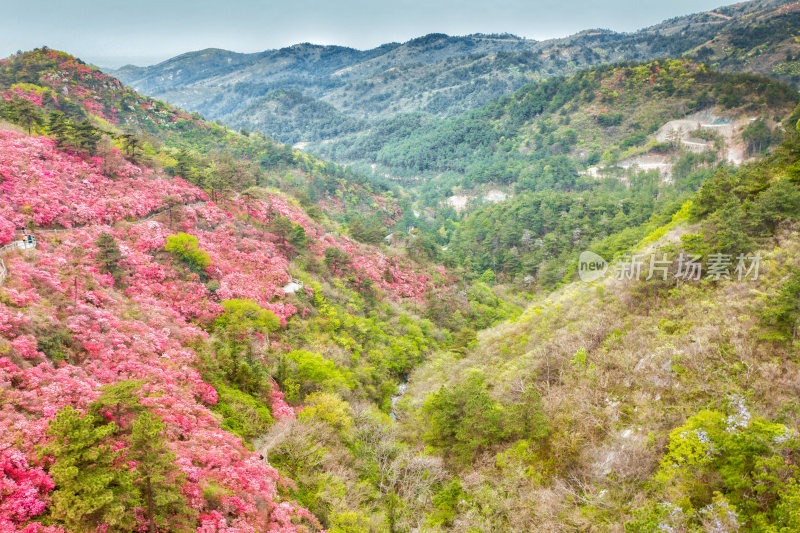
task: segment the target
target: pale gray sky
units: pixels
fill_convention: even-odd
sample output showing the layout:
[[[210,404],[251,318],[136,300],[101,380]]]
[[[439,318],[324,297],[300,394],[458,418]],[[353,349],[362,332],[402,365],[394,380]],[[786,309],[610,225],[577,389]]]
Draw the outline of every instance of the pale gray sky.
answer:
[[[510,32],[527,38],[542,39],[565,36],[587,28],[607,28],[619,31],[631,31],[680,15],[719,7],[723,0],[606,0],[395,0],[390,2],[375,0],[231,0],[224,2],[205,0],[135,0],[128,2],[101,0],[10,0],[5,3],[0,21],[0,57],[6,57],[19,49],[27,50],[44,45],[71,53],[96,64],[112,67],[127,63],[150,64],[187,51],[213,47],[245,52],[255,52],[303,42],[344,45],[362,49],[393,41],[401,42],[433,31],[454,35]]]

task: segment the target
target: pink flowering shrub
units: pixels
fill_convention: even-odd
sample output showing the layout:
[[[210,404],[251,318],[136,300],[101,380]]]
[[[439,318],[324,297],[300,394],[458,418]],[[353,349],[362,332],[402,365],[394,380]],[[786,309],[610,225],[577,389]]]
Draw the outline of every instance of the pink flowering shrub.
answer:
[[[277,420],[294,419],[295,417],[295,411],[288,404],[285,400],[285,396],[280,390],[277,383],[273,383],[273,389],[270,395],[271,406],[273,415]]]
[[[47,494],[54,488],[54,484],[46,472],[39,468],[30,466],[25,455],[19,451],[12,448],[0,451],[0,531],[12,531],[16,529],[15,525],[25,523],[31,518],[41,514],[45,511],[47,504]]]
[[[187,202],[205,199],[205,194],[178,178],[170,179],[154,176],[152,170],[126,163],[117,169],[114,178],[102,174],[102,161],[86,161],[78,157],[57,150],[53,140],[41,137],[30,137],[14,132],[0,130],[0,191],[4,200],[0,210],[0,219],[6,219],[0,229],[0,239],[4,239],[10,223],[19,229],[24,227],[30,218],[37,226],[44,227],[56,225],[67,228],[88,224],[111,224],[125,218],[140,218],[164,207],[166,196],[177,196]]]
[[[314,517],[293,503],[278,501],[277,487],[280,479],[278,472],[243,446],[241,439],[221,429],[219,417],[209,409],[217,403],[217,391],[199,375],[197,353],[186,346],[207,341],[209,335],[200,325],[211,322],[222,312],[218,300],[194,274],[189,274],[163,250],[166,236],[178,231],[167,226],[162,216],[152,220],[125,222],[124,218],[145,216],[158,208],[163,194],[178,194],[187,201],[202,201],[184,208],[192,213],[190,228],[211,253],[216,267],[212,275],[225,297],[252,297],[285,320],[296,312],[279,287],[288,279],[288,263],[268,233],[240,223],[234,213],[204,204],[205,193],[181,181],[163,178],[146,169],[138,169],[130,178],[105,179],[93,164],[54,151],[51,141],[4,132],[0,140],[3,180],[0,190],[1,220],[23,220],[32,213],[39,225],[46,221],[74,228],[51,237],[39,232],[37,250],[5,256],[10,275],[0,289],[0,388],[4,396],[0,408],[0,495],[0,531],[59,531],[32,523],[45,509],[52,486],[44,465],[38,465],[36,448],[43,444],[48,423],[67,404],[82,410],[99,395],[101,385],[129,379],[144,379],[143,399],[165,423],[168,438],[187,479],[182,488],[188,503],[201,517],[201,530],[254,531],[297,531],[300,519],[318,530]],[[124,292],[97,267],[97,242],[100,232],[110,232],[118,242],[126,274]],[[65,361],[52,361],[38,349],[33,327],[44,319],[49,329],[67,330],[73,342]],[[210,510],[202,489],[211,481],[224,488],[219,509]],[[115,207],[103,206],[106,198],[122,199]],[[51,174],[45,178],[43,169],[50,163]]]
[[[5,101],[20,100],[24,100],[38,106],[42,106],[43,104],[42,94],[31,87],[24,87],[19,85],[15,85],[1,95]]]
[[[37,341],[32,335],[23,335],[11,341],[11,347],[18,355],[25,359],[34,359],[39,353],[37,350]]]

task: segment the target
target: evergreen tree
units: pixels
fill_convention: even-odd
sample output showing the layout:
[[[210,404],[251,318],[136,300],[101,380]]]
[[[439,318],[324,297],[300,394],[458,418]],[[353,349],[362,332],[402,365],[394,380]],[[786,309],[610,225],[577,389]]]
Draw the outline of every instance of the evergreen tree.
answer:
[[[54,420],[50,422],[47,433],[53,440],[42,449],[42,455],[54,457],[54,461],[49,471],[56,486],[52,494],[52,516],[72,531],[79,533],[95,531],[99,527],[107,523],[108,531],[131,531],[135,525],[133,509],[140,504],[134,488],[132,473],[126,468],[121,468],[116,464],[121,452],[112,449],[107,439],[117,431],[115,423],[102,424],[100,419],[91,414],[82,415],[70,406],[58,412]]]
[[[89,121],[82,121],[73,127],[75,142],[78,148],[82,150],[87,154],[92,156],[96,153],[97,145],[101,137],[101,132],[94,127]]]
[[[763,325],[774,328],[777,333],[776,339],[787,340],[797,339],[798,333],[798,317],[800,317],[800,271],[795,270],[783,283],[777,294],[770,299],[761,314]]]
[[[123,147],[126,153],[131,160],[136,161],[136,152],[139,147],[141,143],[137,136],[132,133],[126,133],[120,137],[123,142]]]
[[[300,224],[295,224],[292,228],[289,234],[289,242],[296,248],[304,248],[307,242],[307,238],[305,230]]]
[[[759,119],[749,124],[742,132],[741,136],[743,141],[747,141],[750,154],[756,154],[765,150],[772,143],[772,131],[763,119]]]
[[[164,435],[164,425],[157,417],[148,411],[143,411],[133,424],[131,430],[129,455],[136,463],[134,485],[141,498],[147,521],[148,532],[181,530],[186,524],[188,512],[185,500],[180,489],[180,473],[175,464],[175,456],[167,447]]]
[[[58,148],[62,149],[69,144],[69,123],[63,112],[55,111],[50,113],[47,126],[48,132],[55,140]]]
[[[331,246],[325,249],[324,255],[325,257],[324,261],[326,265],[332,272],[337,273],[342,271],[350,263],[351,259],[349,255],[344,251],[336,247]]]
[[[27,130],[28,135],[31,135],[33,128],[41,125],[44,120],[41,114],[34,106],[34,105],[26,101],[20,101],[13,104],[11,114],[13,119]]]
[[[99,419],[106,419],[110,416],[120,429],[128,428],[132,422],[145,408],[140,402],[138,393],[143,384],[143,380],[123,380],[103,387],[101,396],[89,405],[90,413]]]
[[[110,275],[114,278],[115,282],[119,282],[123,275],[123,271],[118,262],[122,259],[122,255],[114,237],[108,233],[104,232],[97,239],[96,244],[99,250],[97,257],[98,262],[101,264],[100,271]]]

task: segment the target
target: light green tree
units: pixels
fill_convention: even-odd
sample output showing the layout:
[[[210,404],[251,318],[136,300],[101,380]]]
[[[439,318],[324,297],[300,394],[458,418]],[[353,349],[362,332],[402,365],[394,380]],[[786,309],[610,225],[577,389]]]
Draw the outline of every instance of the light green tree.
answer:
[[[261,333],[267,335],[280,327],[280,321],[274,313],[266,309],[261,308],[257,303],[249,299],[230,299],[222,302],[224,312],[215,320],[215,329],[222,331],[237,338],[245,338],[254,332]]]
[[[175,235],[167,236],[165,249],[187,264],[191,270],[202,274],[212,263],[211,259],[208,253],[200,248],[198,238],[192,235],[181,232]]]

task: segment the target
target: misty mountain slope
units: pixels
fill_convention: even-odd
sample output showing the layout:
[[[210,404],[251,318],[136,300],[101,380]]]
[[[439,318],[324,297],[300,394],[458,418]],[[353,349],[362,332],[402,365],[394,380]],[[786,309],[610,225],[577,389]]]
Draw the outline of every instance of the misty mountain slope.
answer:
[[[150,67],[125,67],[113,72],[122,81],[142,91],[230,125],[273,134],[283,142],[314,141],[335,138],[342,132],[361,131],[370,123],[350,123],[338,130],[332,125],[343,118],[334,113],[322,113],[312,123],[302,117],[306,108],[273,112],[271,91],[297,90],[310,97],[323,101],[355,120],[368,120],[410,112],[420,112],[446,117],[476,107],[527,84],[550,76],[573,73],[588,66],[627,60],[643,61],[656,57],[676,57],[689,52],[724,69],[761,72],[792,82],[797,81],[790,67],[779,67],[787,51],[795,48],[789,34],[761,49],[757,62],[720,43],[753,27],[774,24],[795,28],[791,5],[769,0],[742,3],[712,12],[679,17],[633,33],[618,33],[605,30],[588,30],[566,38],[538,42],[507,35],[475,35],[460,37],[433,34],[400,44],[390,43],[365,52],[341,47],[302,44],[287,48],[255,54],[238,54],[216,50],[192,52]],[[772,32],[755,31],[756,41],[775,40]],[[750,43],[748,50],[757,48],[758,43]],[[775,68],[763,67],[774,62]]]
[[[195,109],[212,118],[219,118],[226,105],[234,105],[241,110],[241,103],[229,104],[230,96],[223,96],[225,91],[233,90],[238,98],[253,99],[277,89],[298,89],[315,98],[322,97],[333,89],[354,80],[369,78],[395,67],[427,65],[470,54],[484,55],[491,52],[524,50],[529,42],[512,36],[494,38],[490,36],[449,37],[441,34],[433,34],[401,44],[391,43],[366,51],[334,46],[322,46],[305,43],[282,49],[254,54],[237,54],[220,50],[207,50],[182,55],[153,67],[124,67],[112,73],[132,86],[148,94],[178,103],[176,98],[185,100],[179,103],[190,109]]]

